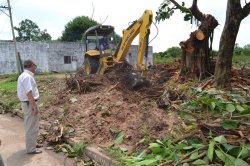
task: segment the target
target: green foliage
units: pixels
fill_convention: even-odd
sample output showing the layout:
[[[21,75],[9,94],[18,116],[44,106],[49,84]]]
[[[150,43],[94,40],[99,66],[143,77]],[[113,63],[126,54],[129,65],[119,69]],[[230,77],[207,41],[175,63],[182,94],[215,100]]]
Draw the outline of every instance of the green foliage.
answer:
[[[194,165],[202,165],[207,164],[201,156],[206,155],[209,160],[210,164],[222,163],[222,162],[226,165],[248,165],[244,160],[248,159],[250,155],[250,145],[242,142],[239,144],[232,144],[228,141],[224,135],[220,135],[215,137],[211,134],[207,138],[209,143],[208,146],[204,145],[202,140],[189,138],[173,143],[170,138],[162,141],[158,140],[154,142],[149,144],[148,148],[141,152],[132,156],[123,157],[122,162],[126,165],[148,165],[152,166],[157,165],[179,165],[183,160],[188,160],[188,163],[184,163],[185,166],[189,164]],[[206,111],[215,112],[222,112],[230,114],[232,113],[237,114],[250,113],[249,107],[249,103],[246,99],[241,96],[237,94],[233,94],[227,93],[223,91],[214,89],[210,89],[203,91],[198,89],[197,97],[194,98],[194,100],[184,104],[183,108],[187,110],[192,110],[192,114],[195,113]],[[226,120],[224,120],[220,117],[222,120],[220,124],[223,128],[227,130],[232,129],[237,129],[240,124],[244,124],[244,121],[230,120],[226,117]],[[185,120],[189,119],[190,121],[190,116]],[[169,164],[165,164],[166,161]]]
[[[194,110],[201,111],[199,110],[206,111],[222,111],[226,113],[239,113],[241,114],[250,113],[250,108],[249,104],[246,100],[246,99],[241,96],[237,94],[233,94],[225,93],[224,91],[218,90],[214,88],[210,88],[212,89],[206,90],[198,94],[196,98],[192,101],[187,102],[183,108],[189,110]]]
[[[170,48],[169,48],[165,51],[164,52],[154,53],[154,56],[163,57],[173,57],[174,58],[182,56],[181,55],[181,49],[178,47],[172,47]]]
[[[162,57],[158,55],[155,56],[155,53],[154,55],[154,64],[160,64],[171,63],[175,61],[176,59],[177,58],[169,57]]]
[[[86,30],[92,26],[97,25],[98,23],[90,18],[86,16],[79,16],[77,17],[76,17],[65,25],[65,28],[62,34],[62,36],[60,40],[65,41],[78,41],[82,40],[83,35]]]
[[[114,142],[117,144],[121,144],[123,141],[125,134],[125,133],[126,132],[122,131],[118,133],[116,137]]]
[[[226,144],[222,144],[218,143],[220,144],[216,144],[215,155],[216,153],[217,158],[224,162],[224,165],[228,165],[226,166],[232,165],[249,166],[249,164],[242,159],[244,159],[250,156],[250,152],[249,145],[241,144],[243,145],[237,146]],[[243,152],[245,156],[242,156]]]
[[[211,140],[209,144],[209,146],[207,152],[207,156],[210,161],[213,161],[214,151],[215,141],[213,140]]]
[[[16,95],[17,83],[17,79],[18,75],[16,74],[12,74],[14,75],[6,75],[3,77],[1,77],[5,79],[4,80],[0,82],[0,114],[2,111],[2,113],[10,111],[12,111],[16,108],[20,107],[20,103]]]
[[[246,67],[250,67],[250,56],[248,55],[243,54],[237,55],[234,54],[233,59],[233,66],[239,68]]]
[[[157,140],[153,143],[150,143],[147,149],[140,152],[131,156],[122,157],[121,160],[125,165],[132,166],[142,166],[147,165],[152,166],[156,166],[168,161],[168,164],[164,165],[179,165],[184,159],[189,163],[192,165],[203,165],[207,163],[200,158],[205,155],[206,155],[211,163],[219,163],[223,162],[227,165],[248,165],[244,160],[250,156],[250,144],[231,145],[223,135],[221,135],[214,138],[210,136],[208,147],[203,144],[201,140],[197,139],[189,139],[183,140],[177,143],[174,143],[169,140],[165,140],[163,141]]]
[[[246,67],[250,67],[250,44],[245,45],[243,48],[238,46],[238,45],[236,42],[234,49],[233,60],[233,64],[234,66],[239,68]]]
[[[111,145],[113,146],[106,148],[106,149],[111,157],[117,159],[115,160],[119,160],[124,157],[127,153],[128,149],[116,146]]]
[[[178,47],[170,47],[172,48],[168,48],[166,51],[162,52],[155,53],[153,54],[154,58],[154,64],[169,63],[171,63],[175,61],[177,57],[180,57],[181,55],[181,49]]]
[[[156,22],[164,21],[165,19],[169,19],[173,14],[176,9],[177,9],[175,5],[170,2],[172,1],[168,0],[164,0],[158,9],[156,13],[156,17],[155,18]],[[185,7],[185,3],[183,1],[182,3],[182,7],[181,5],[179,9],[183,14],[184,12],[184,21],[187,21],[192,19],[192,14],[190,10],[191,9],[189,9]]]
[[[86,148],[87,144],[86,142],[82,142],[74,146],[73,147],[67,144],[57,145],[54,147],[54,151],[57,152],[62,152],[67,153],[67,157],[72,158],[81,158],[83,156],[85,148]]]
[[[19,27],[14,27],[14,29],[18,32],[18,36],[16,38],[17,41],[47,41],[51,40],[51,38],[50,34],[48,34],[46,29],[42,31],[40,29],[37,24],[32,21],[28,19],[25,19],[19,23]]]
[[[226,120],[220,123],[220,125],[226,130],[230,129],[234,129],[238,127],[238,122],[230,120]]]
[[[242,54],[249,55],[250,55],[250,44],[248,44],[244,46],[242,52],[244,53]]]
[[[16,84],[16,82],[2,82],[4,83],[0,83],[0,90],[8,91],[13,92],[15,92],[17,87]]]
[[[250,56],[250,44],[245,45],[244,47],[241,47],[237,44],[239,43],[236,43],[234,49],[234,56],[241,55],[243,55]]]
[[[171,8],[168,6],[172,3],[168,0],[164,0],[164,2],[162,3],[158,9],[157,13],[156,11],[156,16],[155,18],[156,22],[160,22],[161,20],[164,21],[165,19],[169,19],[172,15],[174,12],[173,8],[171,11]]]
[[[169,57],[170,56],[176,58],[176,57],[180,57],[180,56],[182,52],[180,48],[181,47],[170,47],[172,48],[168,48],[164,53],[165,56]]]
[[[203,148],[204,148],[204,146],[201,142],[200,140],[184,140],[178,143],[173,143],[169,140],[159,141],[161,140],[156,140],[156,142],[152,143],[150,143],[148,149],[143,151],[138,154],[134,156],[125,157],[124,156],[122,160],[125,165],[134,166],[139,166],[139,165],[143,166],[145,165],[156,166],[160,164],[165,161],[172,161],[173,163],[177,163],[184,158],[190,158],[190,161],[195,161],[197,158],[199,154],[199,150]],[[146,151],[150,151],[150,153],[146,153]],[[174,164],[170,164],[168,165],[172,165]]]

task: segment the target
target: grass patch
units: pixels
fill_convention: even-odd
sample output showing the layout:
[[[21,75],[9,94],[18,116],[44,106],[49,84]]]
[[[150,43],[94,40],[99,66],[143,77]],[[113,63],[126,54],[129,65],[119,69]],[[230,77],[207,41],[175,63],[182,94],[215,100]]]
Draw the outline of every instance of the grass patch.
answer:
[[[0,79],[3,80],[0,83],[0,101],[4,104],[6,108],[5,109],[6,112],[11,111],[16,108],[20,107],[20,104],[16,94],[17,84],[18,74],[14,74],[12,75],[2,75]]]
[[[10,82],[6,81],[1,83],[0,84],[0,90],[2,91],[15,92],[17,88],[17,83],[15,82]]]
[[[12,75],[9,75],[9,77],[5,77],[6,80],[2,82],[0,82],[0,90],[2,90],[12,92],[16,92],[17,84],[18,75],[16,74]]]

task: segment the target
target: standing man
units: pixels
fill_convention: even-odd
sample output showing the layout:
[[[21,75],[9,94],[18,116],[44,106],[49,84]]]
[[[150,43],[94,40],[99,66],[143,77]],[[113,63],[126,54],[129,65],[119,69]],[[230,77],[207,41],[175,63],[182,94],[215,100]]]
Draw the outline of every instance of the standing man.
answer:
[[[37,102],[39,98],[39,94],[37,86],[34,78],[34,74],[37,66],[35,64],[32,60],[27,60],[25,61],[24,62],[24,72],[18,77],[17,88],[17,93],[18,97],[21,102],[22,109],[24,116],[24,123],[25,135],[26,149],[28,154],[37,154],[42,153],[42,151],[35,148],[39,148],[43,146],[38,144],[37,143],[37,139],[39,127],[39,111]]]

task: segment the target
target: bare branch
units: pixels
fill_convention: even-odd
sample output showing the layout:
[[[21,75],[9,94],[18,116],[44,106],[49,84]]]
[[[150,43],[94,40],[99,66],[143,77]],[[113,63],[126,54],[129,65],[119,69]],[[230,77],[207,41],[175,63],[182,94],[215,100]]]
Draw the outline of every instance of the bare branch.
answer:
[[[92,7],[93,9],[91,19],[93,20],[94,13],[95,11],[95,7],[92,1]]]
[[[5,14],[5,10],[4,12],[1,8],[0,11],[2,12],[9,17],[9,16],[6,12]]]
[[[242,19],[243,19],[249,15],[250,13],[250,2],[246,3],[246,4],[243,8],[243,12]]]
[[[104,24],[108,17],[108,14],[105,19],[103,19],[105,20],[100,23],[103,24]]]
[[[179,3],[174,0],[169,0],[179,9],[183,8],[182,7]]]

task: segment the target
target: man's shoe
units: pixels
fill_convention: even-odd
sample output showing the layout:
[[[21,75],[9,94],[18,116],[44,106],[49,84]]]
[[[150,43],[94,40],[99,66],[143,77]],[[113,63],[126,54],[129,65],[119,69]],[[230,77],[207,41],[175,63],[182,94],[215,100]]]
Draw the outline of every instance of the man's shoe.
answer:
[[[36,148],[42,148],[43,146],[43,144],[36,144]]]
[[[29,152],[26,154],[39,154],[43,152],[41,150],[37,150],[33,152]]]

